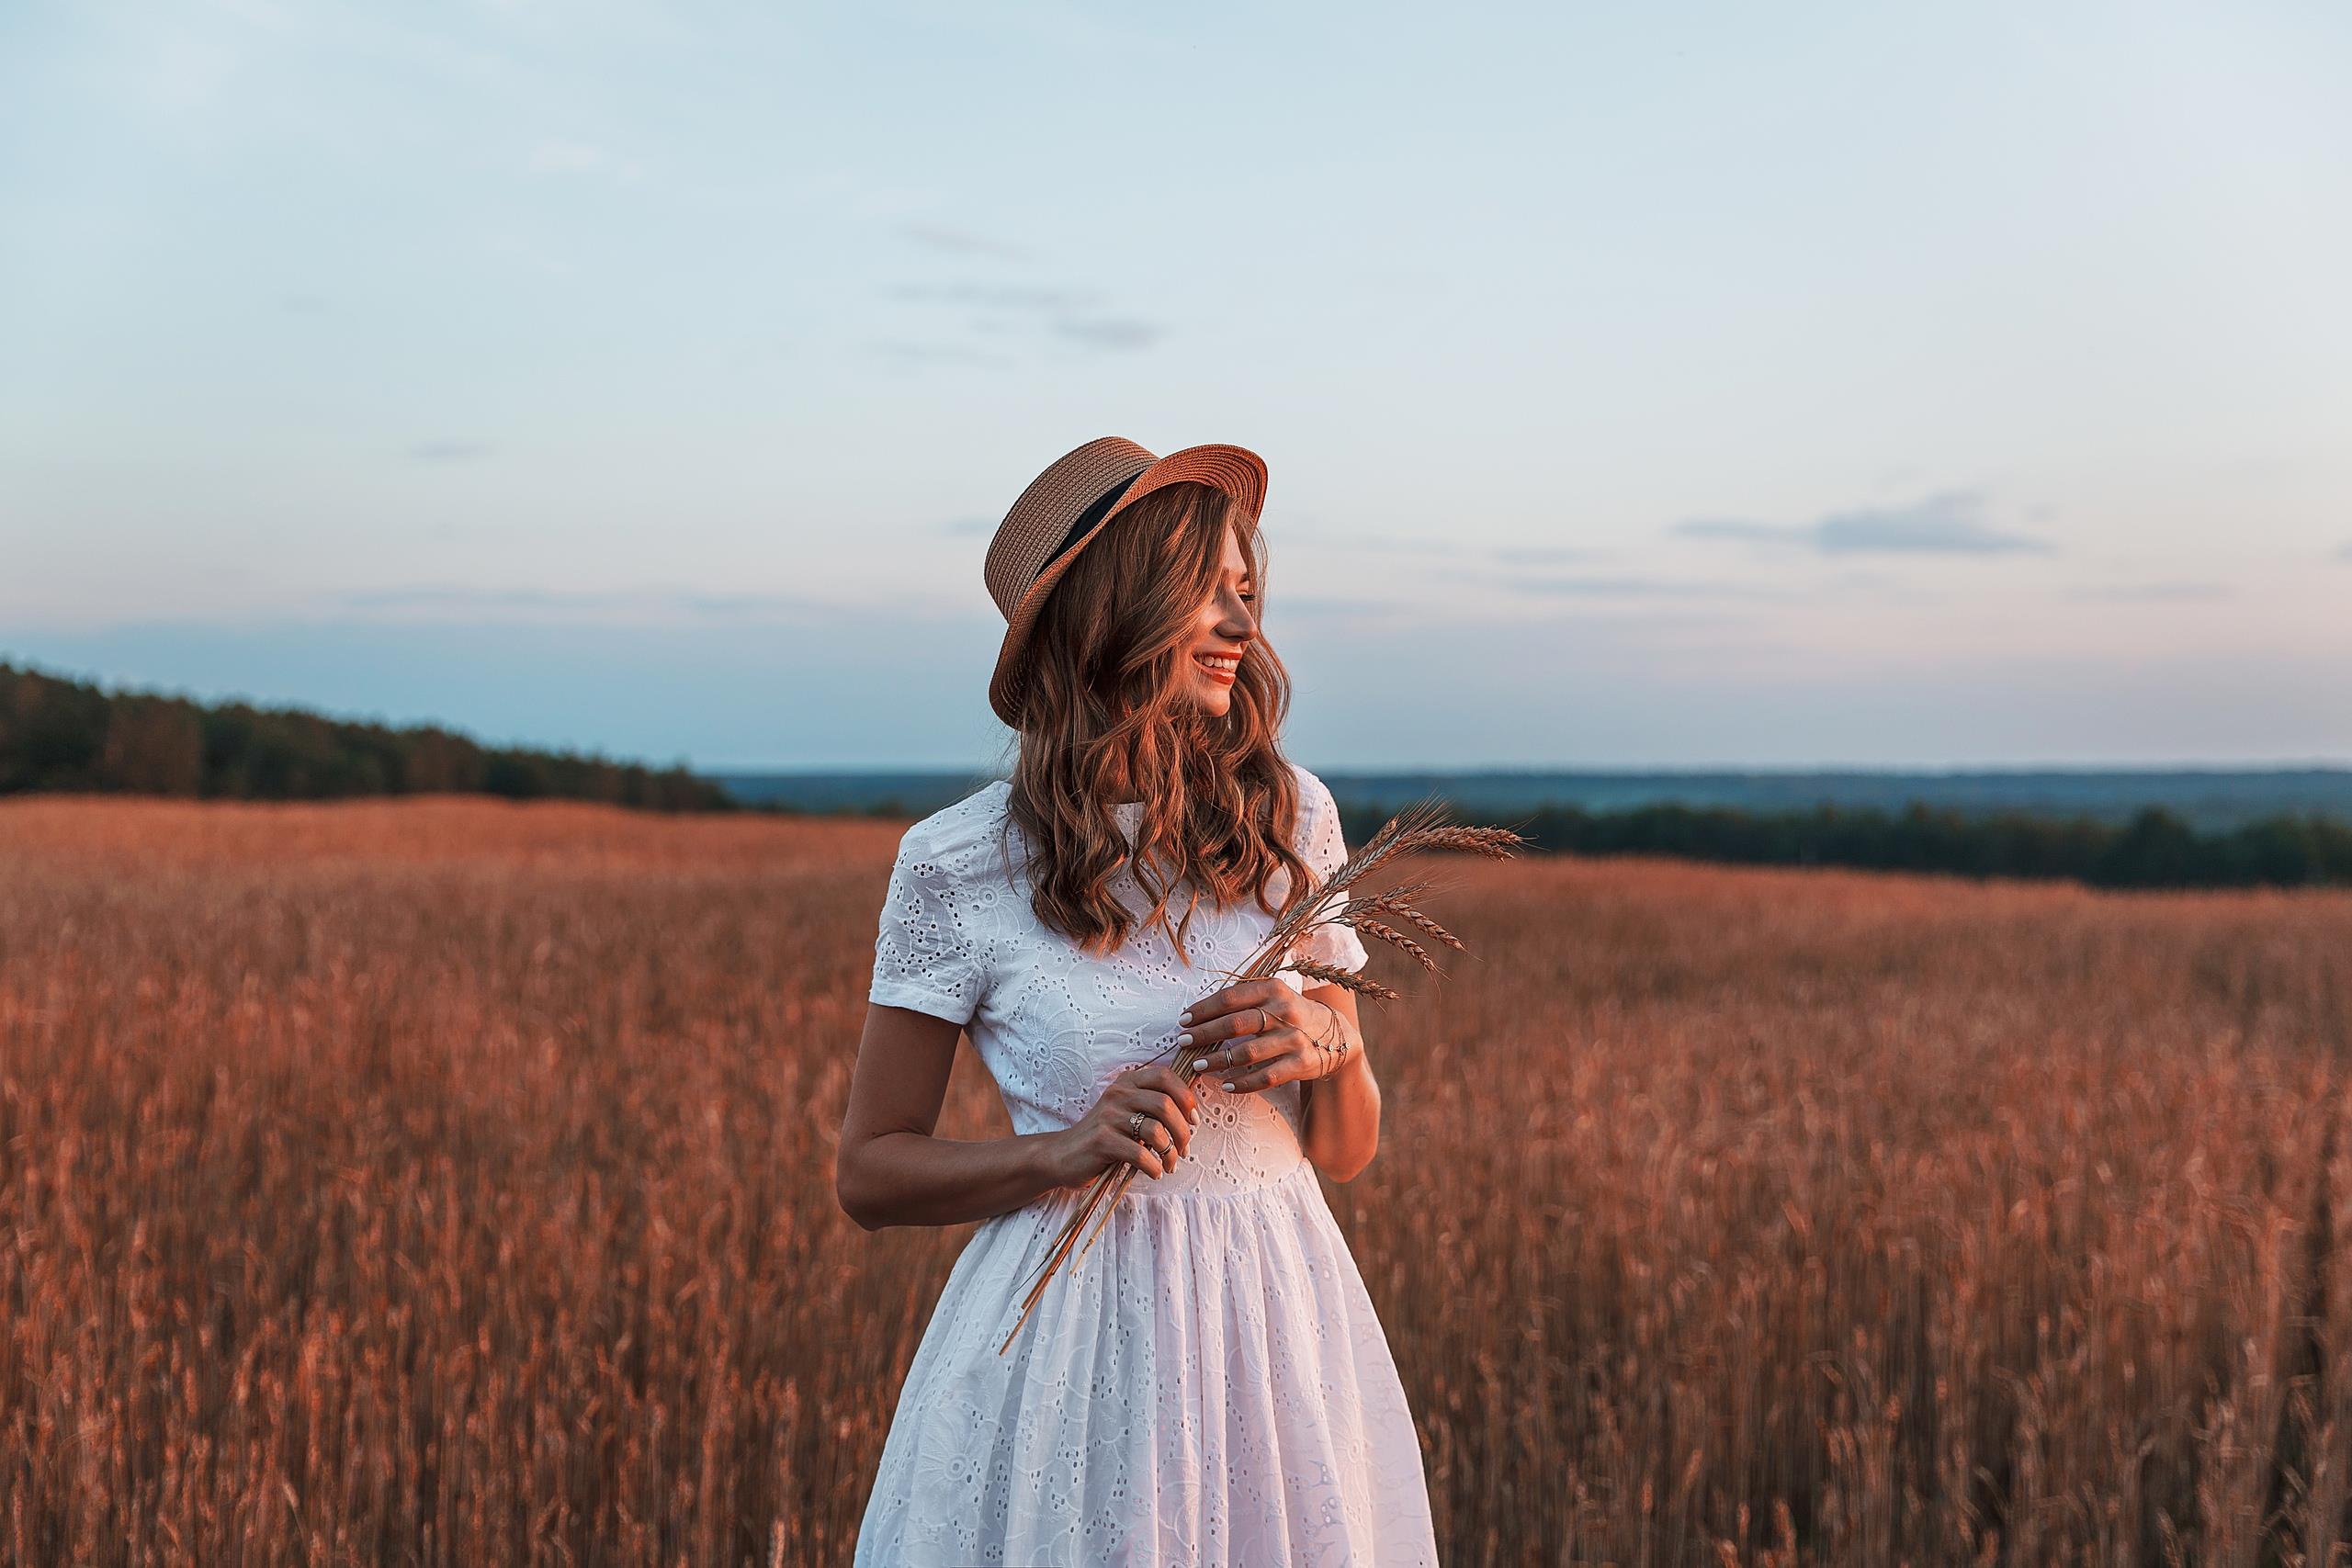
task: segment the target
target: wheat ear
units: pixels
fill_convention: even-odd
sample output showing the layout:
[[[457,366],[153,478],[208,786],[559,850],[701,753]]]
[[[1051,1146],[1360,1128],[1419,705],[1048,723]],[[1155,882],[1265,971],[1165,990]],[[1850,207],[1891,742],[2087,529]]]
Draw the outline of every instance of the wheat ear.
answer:
[[[1423,944],[1405,935],[1395,928],[1379,921],[1366,919],[1348,922],[1360,931],[1399,947],[1429,972],[1438,973],[1438,966]]]
[[[1466,946],[1448,930],[1415,907],[1388,893],[1359,904],[1351,901],[1340,919],[1363,929],[1380,916],[1388,916],[1413,926],[1418,931],[1457,951],[1467,952]]]

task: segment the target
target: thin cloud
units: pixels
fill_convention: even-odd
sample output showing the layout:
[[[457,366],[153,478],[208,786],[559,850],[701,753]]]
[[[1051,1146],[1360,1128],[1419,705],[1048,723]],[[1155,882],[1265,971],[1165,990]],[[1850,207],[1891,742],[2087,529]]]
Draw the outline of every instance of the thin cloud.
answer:
[[[1102,310],[1102,298],[1097,291],[1051,285],[964,280],[940,283],[900,283],[884,289],[888,298],[920,304],[967,306],[983,313],[970,323],[973,331],[1001,335],[1008,332],[1037,332],[1100,352],[1132,352],[1149,347],[1167,334],[1161,324],[1135,316],[1112,313]]]
[[[1815,525],[1821,549],[1827,553],[1882,551],[1976,554],[2049,551],[2045,542],[1989,528],[1975,517],[1984,503],[1980,493],[1961,491],[1929,498],[1909,508],[1860,510],[1826,516]]]
[[[1542,565],[1603,558],[1605,553],[1589,548],[1570,547],[1497,547],[1488,553],[1498,563],[1519,565]]]
[[[1146,348],[1164,335],[1163,330],[1150,322],[1132,318],[1058,318],[1051,323],[1052,329],[1062,336],[1102,350],[1132,351]]]
[[[2065,592],[2068,598],[2121,603],[2171,603],[2222,600],[2234,597],[2234,590],[2228,585],[2209,581],[2177,581],[2129,584],[2101,584],[2075,585]]]
[[[1781,525],[1741,519],[1690,519],[1673,525],[1672,532],[1690,537],[1805,547],[1828,556],[1872,553],[1962,555],[2052,552],[2053,547],[2044,541],[1993,528],[1980,519],[1986,499],[1981,491],[1953,491],[1933,495],[1905,506],[1867,507],[1829,513],[1806,524]]]
[[[1810,541],[1812,530],[1804,525],[1772,525],[1737,520],[1691,519],[1674,525],[1672,532],[1688,536],[1718,539],[1742,540],[1763,543],[1802,543]]]
[[[1334,596],[1299,598],[1277,597],[1269,606],[1269,617],[1279,619],[1321,620],[1388,615],[1406,608],[1404,602],[1387,599]]]
[[[1011,363],[1001,355],[990,355],[960,344],[898,339],[869,339],[869,348],[881,356],[907,363],[959,363],[1000,367]]]
[[[904,299],[974,305],[990,309],[1059,311],[1078,309],[1096,302],[1101,297],[1096,292],[1055,287],[976,282],[961,282],[943,284],[897,284],[885,290],[890,297]]]
[[[366,618],[548,625],[696,625],[744,622],[795,621],[837,610],[839,606],[802,596],[750,592],[715,592],[693,589],[554,590],[421,584],[348,592],[327,602],[327,612]]]
[[[1793,596],[1748,583],[1710,580],[1678,580],[1645,577],[1569,575],[1526,575],[1504,580],[1509,587],[1542,594],[1623,598],[1720,596],[1748,598],[1786,598]]]
[[[1288,511],[1280,520],[1279,542],[1295,542],[1300,545],[1325,545],[1356,554],[1377,551],[1419,554],[1442,554],[1447,558],[1449,570],[1460,570],[1451,565],[1463,552],[1459,545],[1436,535],[1408,535],[1337,526]]]
[[[1026,249],[969,231],[944,225],[909,221],[899,226],[902,237],[922,247],[947,254],[992,257],[1009,260],[1027,260],[1032,254]]]

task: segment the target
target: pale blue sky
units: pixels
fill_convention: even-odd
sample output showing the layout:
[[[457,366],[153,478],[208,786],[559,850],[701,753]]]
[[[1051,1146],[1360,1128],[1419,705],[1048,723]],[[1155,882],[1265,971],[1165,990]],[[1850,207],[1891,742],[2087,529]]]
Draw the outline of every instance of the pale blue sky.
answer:
[[[984,699],[1001,623],[979,582],[988,531],[1039,467],[1093,435],[1250,445],[1271,464],[1266,633],[1298,677],[1290,750],[1317,765],[2107,762],[2352,759],[2352,11],[2322,4],[1283,7],[205,3],[20,2],[0,12],[0,656],[95,677],[719,767],[986,763],[1004,739]]]

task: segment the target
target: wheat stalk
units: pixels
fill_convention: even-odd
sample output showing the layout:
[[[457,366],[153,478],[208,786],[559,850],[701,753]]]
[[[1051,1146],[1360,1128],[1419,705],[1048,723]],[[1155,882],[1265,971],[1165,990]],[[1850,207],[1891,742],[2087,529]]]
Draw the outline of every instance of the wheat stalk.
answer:
[[[1220,972],[1228,983],[1272,976],[1285,970],[1384,1002],[1397,999],[1401,994],[1365,975],[1290,954],[1313,929],[1327,924],[1345,925],[1405,951],[1433,974],[1439,972],[1425,945],[1378,917],[1388,916],[1458,951],[1468,951],[1457,937],[1408,902],[1435,886],[1429,881],[1395,886],[1358,902],[1351,891],[1355,884],[1399,857],[1420,851],[1451,851],[1509,859],[1526,840],[1509,827],[1445,825],[1443,802],[1424,798],[1389,818],[1364,844],[1293,905],[1239,970]],[[1033,1279],[1017,1320],[998,1351],[1007,1350],[1075,1246],[1082,1258],[1140,1168],[1122,1163],[1107,1168],[1091,1183],[1075,1213],[1063,1225]],[[1159,1060],[1173,1056],[1175,1071],[1188,1086],[1196,1076],[1181,1048],[1171,1045]],[[1350,895],[1338,912],[1325,910],[1342,891]],[[1086,1224],[1100,1212],[1091,1234]]]
[[[1359,904],[1351,899],[1340,919],[1363,929],[1376,917],[1388,916],[1401,919],[1455,950],[1466,952],[1466,947],[1448,930],[1405,900],[1406,888],[1397,888]],[[1411,885],[1411,890],[1417,892],[1426,885]]]

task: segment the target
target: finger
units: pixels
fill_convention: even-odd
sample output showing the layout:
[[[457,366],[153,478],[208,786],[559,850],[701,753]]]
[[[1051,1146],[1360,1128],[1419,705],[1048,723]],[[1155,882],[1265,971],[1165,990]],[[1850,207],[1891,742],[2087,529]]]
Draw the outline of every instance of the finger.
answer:
[[[1179,1058],[1195,1077],[1212,1072],[1222,1065],[1225,1042],[1221,1036],[1208,1039],[1197,1039],[1181,1050]]]
[[[1177,1094],[1159,1089],[1144,1089],[1141,1107],[1153,1120],[1169,1130],[1175,1148],[1182,1153],[1187,1151],[1195,1122]],[[1156,1136],[1157,1130],[1148,1127],[1147,1131]]]
[[[1097,1125],[1096,1147],[1106,1167],[1114,1168],[1122,1165],[1142,1166],[1147,1155],[1123,1127],[1114,1127],[1106,1123]]]
[[[1168,1128],[1175,1150],[1180,1154],[1187,1153],[1193,1123],[1182,1106],[1172,1096],[1157,1091],[1146,1091],[1149,1099],[1144,1108]]]
[[[1208,1055],[1209,1067],[1201,1070],[1223,1079],[1232,1076],[1231,1069],[1247,1067],[1297,1050],[1306,1040],[1302,1032],[1295,1028],[1284,1026],[1261,1034],[1245,1036]]]
[[[1152,1066],[1130,1070],[1115,1081],[1114,1090],[1104,1096],[1104,1103],[1114,1107],[1118,1129],[1123,1135],[1134,1136],[1127,1119],[1136,1111],[1155,1119],[1162,1119],[1162,1106],[1170,1100],[1176,1100],[1178,1120],[1189,1125],[1198,1121],[1196,1096],[1170,1066]],[[1184,1109],[1187,1101],[1193,1102],[1193,1109]]]
[[[1266,1036],[1250,1035],[1238,1038],[1220,1048],[1211,1050],[1204,1059],[1205,1065],[1195,1069],[1206,1075],[1221,1078],[1230,1076],[1229,1069],[1249,1065],[1266,1048],[1263,1044]]]
[[[1251,1003],[1192,1027],[1178,1037],[1177,1045],[1181,1051],[1194,1053],[1193,1060],[1212,1047],[1237,1039],[1246,1039],[1270,1032],[1290,1021],[1287,1006],[1278,998],[1264,1003]],[[1295,998],[1285,986],[1275,988]]]
[[[1137,1087],[1159,1090],[1174,1098],[1183,1109],[1188,1119],[1197,1124],[1199,1111],[1196,1092],[1180,1073],[1170,1066],[1154,1065],[1139,1071],[1135,1080]]]
[[[1116,1121],[1117,1132],[1122,1137],[1148,1148],[1159,1156],[1162,1164],[1172,1166],[1189,1134],[1190,1123],[1170,1098],[1155,1090],[1136,1089],[1129,1097]],[[1139,1112],[1144,1119],[1139,1129],[1134,1122],[1134,1116]]]
[[[1130,1140],[1127,1144],[1127,1161],[1155,1179],[1163,1177],[1169,1172],[1170,1167],[1156,1151],[1142,1144]]]
[[[1156,1120],[1147,1122],[1143,1142],[1144,1147],[1158,1159],[1164,1170],[1172,1171],[1182,1156],[1173,1134],[1164,1130],[1163,1124]]]
[[[1173,1166],[1173,1152],[1164,1148],[1158,1123],[1148,1120],[1140,1137],[1129,1129],[1123,1119],[1114,1134],[1117,1142],[1115,1157],[1155,1177],[1165,1176]]]
[[[1244,1008],[1273,1004],[1273,991],[1288,991],[1290,987],[1279,980],[1258,979],[1238,982],[1222,988],[1193,1003],[1181,1014],[1177,1021],[1182,1026],[1188,1027],[1195,1023],[1207,1023],[1216,1018]]]
[[[1306,1076],[1295,1054],[1286,1053],[1228,1075],[1222,1087],[1236,1094],[1258,1092]]]

